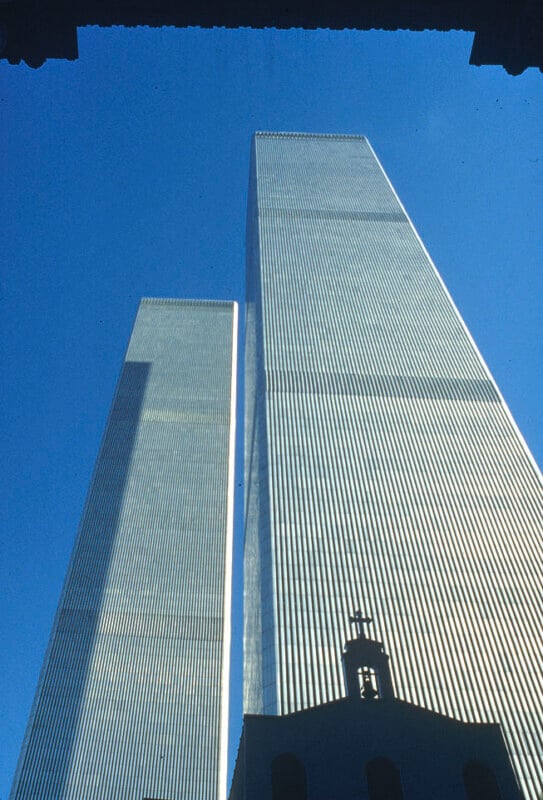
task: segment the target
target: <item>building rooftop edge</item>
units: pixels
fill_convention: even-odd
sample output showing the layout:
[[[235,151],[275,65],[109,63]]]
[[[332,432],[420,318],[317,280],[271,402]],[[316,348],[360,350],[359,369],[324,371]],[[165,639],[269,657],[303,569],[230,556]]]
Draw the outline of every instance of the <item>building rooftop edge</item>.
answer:
[[[465,720],[461,720],[433,710],[407,702],[398,698],[386,701],[380,700],[365,702],[355,702],[355,706],[358,711],[362,710],[366,707],[383,707],[392,708],[393,706],[402,710],[439,718],[449,723],[459,726],[501,729],[500,722],[469,722]],[[315,711],[325,712],[341,705],[352,707],[352,701],[345,697],[285,714],[263,714],[243,713],[243,719],[276,719],[281,720],[301,716]]]
[[[238,304],[233,300],[196,299],[170,298],[164,298],[142,297],[140,301],[140,305],[170,305],[193,306],[211,306],[226,307],[230,308]]]
[[[336,139],[341,139],[367,141],[367,139],[364,135],[352,134],[330,133],[293,132],[255,131],[254,135],[255,137],[280,138],[313,138]]]

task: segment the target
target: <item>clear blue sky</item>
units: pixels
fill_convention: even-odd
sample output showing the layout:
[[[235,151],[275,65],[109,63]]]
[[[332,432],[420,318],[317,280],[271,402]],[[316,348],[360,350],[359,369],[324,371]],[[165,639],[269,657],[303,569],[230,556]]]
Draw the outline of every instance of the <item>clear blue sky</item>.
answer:
[[[7,798],[56,605],[97,451],[139,298],[144,295],[243,299],[244,233],[250,136],[254,130],[292,130],[365,134],[370,139],[469,326],[539,464],[543,464],[541,299],[543,286],[543,77],[535,69],[513,79],[501,67],[469,67],[470,34],[343,32],[106,29],[80,30],[80,58],[76,63],[50,61],[38,71],[0,64],[1,253],[2,271],[1,351],[2,397],[2,539],[0,561],[2,665],[0,675],[0,800]],[[239,732],[239,654],[241,645],[238,602],[235,627],[237,663],[234,699],[234,745]],[[240,592],[240,533],[238,529],[235,591]]]

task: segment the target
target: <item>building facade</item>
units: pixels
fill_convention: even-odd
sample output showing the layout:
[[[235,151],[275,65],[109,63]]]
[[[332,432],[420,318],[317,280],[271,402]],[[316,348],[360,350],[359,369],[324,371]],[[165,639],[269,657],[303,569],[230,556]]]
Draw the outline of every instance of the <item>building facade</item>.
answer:
[[[499,725],[461,722],[401,701],[352,703],[346,698],[283,716],[246,715],[229,800],[344,800],[352,798],[359,800],[514,800],[522,800]]]
[[[140,305],[97,462],[56,616],[12,791],[11,800],[102,800],[113,797],[122,800],[215,800],[226,795],[226,743],[228,707],[235,403],[237,308],[233,303],[144,299]]]
[[[365,637],[364,626],[368,621],[360,611],[353,619],[357,626],[357,636],[346,643],[341,656],[344,668],[346,697],[284,715],[245,715],[229,800],[388,800],[521,800],[521,794],[507,751],[500,725],[493,723],[466,723],[394,698],[390,673],[390,661],[382,643]]]
[[[394,693],[399,699],[464,722],[500,722],[525,796],[534,799],[543,786],[543,721],[541,637],[543,493],[541,476],[490,374],[432,262],[370,146],[363,137],[292,134],[256,134],[253,145],[248,210],[246,359],[245,712],[281,715],[336,700],[344,695],[339,652],[349,633],[349,616],[357,608],[375,615],[374,632],[391,656]]]

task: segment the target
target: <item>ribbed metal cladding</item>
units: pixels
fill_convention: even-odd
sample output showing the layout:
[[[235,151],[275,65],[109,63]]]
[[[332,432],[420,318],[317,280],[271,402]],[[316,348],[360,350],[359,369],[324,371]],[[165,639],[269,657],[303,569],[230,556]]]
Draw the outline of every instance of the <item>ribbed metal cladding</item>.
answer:
[[[138,312],[95,470],[55,620],[12,791],[12,800],[143,800],[214,800],[225,797],[232,523],[237,307],[231,303],[143,299]]]
[[[245,706],[254,713],[285,713],[338,698],[344,694],[340,655],[349,631],[348,616],[358,607],[375,617],[372,635],[384,642],[390,657],[397,697],[466,721],[500,721],[526,796],[534,799],[543,786],[543,723],[541,635],[543,494],[541,477],[487,369],[431,261],[367,141],[363,137],[257,133],[253,146],[248,214],[246,368],[246,535]]]

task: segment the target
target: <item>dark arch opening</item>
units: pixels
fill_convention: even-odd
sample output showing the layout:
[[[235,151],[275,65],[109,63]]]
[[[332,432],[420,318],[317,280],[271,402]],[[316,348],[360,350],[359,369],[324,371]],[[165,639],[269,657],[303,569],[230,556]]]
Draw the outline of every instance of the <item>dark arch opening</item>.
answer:
[[[477,761],[470,761],[464,766],[463,773],[463,777],[466,794],[468,800],[502,800],[502,796],[494,773],[485,765]]]
[[[306,775],[305,767],[297,757],[291,754],[281,754],[274,759],[272,763],[272,800],[307,800]]]
[[[367,779],[369,800],[403,800],[403,795],[399,771],[393,763],[388,759],[382,757],[378,757],[368,762],[366,766],[366,773]]]

